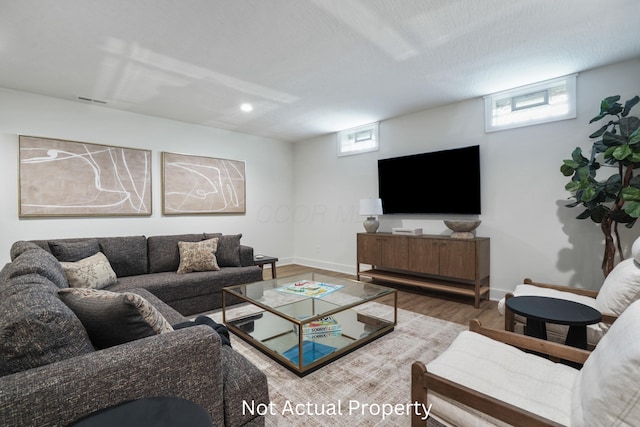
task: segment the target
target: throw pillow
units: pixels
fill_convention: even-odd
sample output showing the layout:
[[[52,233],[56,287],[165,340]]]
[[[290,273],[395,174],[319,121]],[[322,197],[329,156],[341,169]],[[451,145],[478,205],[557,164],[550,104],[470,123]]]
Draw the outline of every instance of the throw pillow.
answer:
[[[54,256],[61,262],[75,262],[95,254],[100,251],[98,240],[94,239],[88,239],[75,242],[57,241],[49,241],[49,246]]]
[[[178,242],[180,258],[180,262],[177,273],[182,274],[197,271],[216,271],[220,269],[216,257],[216,253],[218,242],[218,238],[214,238],[198,242]]]
[[[69,288],[58,291],[58,295],[66,305],[70,307],[83,324],[94,346],[99,349],[106,348],[142,338],[172,331],[173,329],[160,312],[141,296],[131,293],[119,293],[102,290],[79,288]]]
[[[240,240],[243,234],[239,234],[235,235],[225,235],[219,236],[218,247],[216,255],[219,267],[237,267],[241,266],[240,255]],[[207,237],[213,237],[213,235],[204,235]]]
[[[76,262],[59,262],[66,275],[70,287],[75,288],[84,288],[101,289],[114,284],[117,282],[117,277],[105,255],[101,252]]]

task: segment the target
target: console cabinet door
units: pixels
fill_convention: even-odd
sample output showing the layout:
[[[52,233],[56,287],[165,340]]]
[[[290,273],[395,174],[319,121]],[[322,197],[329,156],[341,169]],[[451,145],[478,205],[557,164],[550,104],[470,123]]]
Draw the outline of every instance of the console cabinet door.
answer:
[[[408,239],[403,236],[384,236],[377,234],[358,234],[357,239],[357,262],[367,264],[380,268],[385,268],[400,269],[404,270],[408,269]]]
[[[470,280],[475,280],[476,276],[476,245],[475,241],[467,241],[451,239],[446,241],[440,241],[440,275],[448,277]]]
[[[380,261],[380,253],[379,242],[377,236],[373,234],[369,235],[365,234],[357,234],[357,262],[360,263],[372,265],[379,265]]]
[[[408,270],[420,273],[438,275],[440,274],[440,240],[418,238],[414,238],[409,241],[409,266]]]
[[[381,260],[378,266],[382,267],[405,270],[408,270],[408,238],[401,236],[379,236]]]

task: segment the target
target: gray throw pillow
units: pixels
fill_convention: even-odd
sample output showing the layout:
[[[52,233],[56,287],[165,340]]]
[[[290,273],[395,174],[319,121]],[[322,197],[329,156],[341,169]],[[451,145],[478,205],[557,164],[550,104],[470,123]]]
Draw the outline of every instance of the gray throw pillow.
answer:
[[[173,329],[164,317],[149,302],[139,295],[131,293],[119,293],[101,290],[82,288],[69,288],[58,291],[58,295],[66,305],[70,307],[83,324],[94,346],[99,349],[106,348],[142,338],[172,331]]]
[[[100,251],[100,247],[97,239],[89,239],[77,242],[53,241],[49,241],[49,246],[54,256],[61,262],[75,262],[90,257]]]
[[[209,234],[205,234],[206,238],[218,237],[218,244],[216,254],[217,261],[219,267],[241,267],[240,254],[240,241],[242,234],[231,235]]]

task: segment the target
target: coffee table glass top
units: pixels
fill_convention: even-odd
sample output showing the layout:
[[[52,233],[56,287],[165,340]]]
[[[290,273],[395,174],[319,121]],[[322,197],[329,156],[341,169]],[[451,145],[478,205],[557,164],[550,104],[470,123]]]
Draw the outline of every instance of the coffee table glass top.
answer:
[[[223,288],[223,321],[231,331],[299,375],[303,375],[392,330],[397,321],[397,301],[395,289],[372,284],[313,273],[299,275]],[[384,306],[372,302],[390,294],[394,294],[394,307]],[[248,304],[227,306],[226,301],[232,297],[243,300]]]

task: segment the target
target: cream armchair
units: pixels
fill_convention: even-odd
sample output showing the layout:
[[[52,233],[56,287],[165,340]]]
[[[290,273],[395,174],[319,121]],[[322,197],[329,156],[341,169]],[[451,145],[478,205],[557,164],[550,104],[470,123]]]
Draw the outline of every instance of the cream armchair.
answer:
[[[528,278],[524,280],[523,284],[516,286],[513,292],[507,294],[498,304],[498,311],[505,316],[505,330],[510,331],[523,332],[526,319],[510,311],[506,306],[506,300],[514,296],[535,295],[570,300],[584,304],[594,308],[602,313],[602,321],[597,324],[587,326],[587,340],[590,347],[595,346],[618,316],[632,303],[640,298],[640,237],[632,245],[632,257],[621,262],[612,270],[603,283],[599,291],[581,289],[558,285],[536,282]],[[558,342],[564,342],[569,327],[547,323],[547,335],[550,340]]]
[[[470,330],[462,332],[444,353],[426,365],[418,361],[412,364],[412,402],[423,403],[430,411],[429,416],[448,426],[575,426],[640,425],[640,400],[637,396],[640,379],[640,300],[627,308],[592,352],[505,331],[483,328],[477,320],[471,321]],[[531,350],[557,358],[585,364],[580,370],[521,350]],[[425,426],[425,413],[412,416],[412,427]]]

